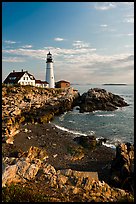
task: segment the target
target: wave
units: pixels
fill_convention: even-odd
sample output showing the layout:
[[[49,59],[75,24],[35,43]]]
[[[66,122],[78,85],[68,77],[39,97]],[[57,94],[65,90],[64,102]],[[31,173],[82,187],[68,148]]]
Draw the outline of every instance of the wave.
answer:
[[[70,123],[77,123],[75,121],[71,120],[67,121]]]
[[[103,117],[112,117],[116,115],[114,114],[98,114],[100,115],[96,115],[94,116]]]
[[[80,135],[87,136],[87,134],[79,132],[72,130],[70,130],[68,129],[55,124],[54,124],[57,128],[67,132],[71,133],[75,135]]]
[[[104,146],[109,147],[113,149],[116,149],[116,146],[112,144],[106,143],[102,143]]]

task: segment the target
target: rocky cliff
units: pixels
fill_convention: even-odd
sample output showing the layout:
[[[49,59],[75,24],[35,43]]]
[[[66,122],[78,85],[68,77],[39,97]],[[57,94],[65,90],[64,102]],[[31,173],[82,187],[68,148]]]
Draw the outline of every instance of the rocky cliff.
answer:
[[[3,85],[2,90],[2,139],[8,143],[13,143],[13,136],[17,134],[19,132],[19,128],[20,124],[29,123],[47,123],[53,119],[54,115],[62,113],[71,110],[76,103],[76,101],[79,97],[79,93],[72,88],[59,89],[46,89],[29,86],[7,86]]]

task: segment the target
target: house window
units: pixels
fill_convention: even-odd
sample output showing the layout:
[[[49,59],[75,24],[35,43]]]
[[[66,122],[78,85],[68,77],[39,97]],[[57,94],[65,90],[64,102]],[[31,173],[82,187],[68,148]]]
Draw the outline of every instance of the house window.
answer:
[[[24,82],[22,82],[22,85],[24,85]]]
[[[26,80],[28,80],[28,77],[26,77]]]
[[[15,80],[17,78],[15,77],[9,77],[10,80]]]
[[[23,77],[23,80],[25,80],[25,77]]]

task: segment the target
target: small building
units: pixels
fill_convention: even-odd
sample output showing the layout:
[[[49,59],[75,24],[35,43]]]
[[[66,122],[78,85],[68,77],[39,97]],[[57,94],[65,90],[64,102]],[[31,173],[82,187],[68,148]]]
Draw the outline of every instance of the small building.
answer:
[[[4,81],[3,83],[6,84],[11,84],[11,85],[15,84],[26,85],[30,85],[35,86],[35,79],[33,75],[29,73],[27,72],[29,71],[23,71],[23,70],[22,68],[21,72],[15,72],[15,70],[12,70],[14,71],[10,73]]]
[[[70,87],[70,82],[63,80],[61,80],[55,83],[55,88],[66,88]]]
[[[35,80],[35,85],[36,87],[47,88],[49,87],[49,83],[45,81],[37,80]]]

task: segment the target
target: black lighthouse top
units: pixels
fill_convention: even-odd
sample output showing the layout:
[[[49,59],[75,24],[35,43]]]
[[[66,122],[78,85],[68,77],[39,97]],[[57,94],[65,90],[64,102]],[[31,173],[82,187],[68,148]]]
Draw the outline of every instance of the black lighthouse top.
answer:
[[[47,58],[46,63],[51,62],[53,62],[52,58],[52,54],[50,52],[47,54]]]

